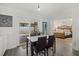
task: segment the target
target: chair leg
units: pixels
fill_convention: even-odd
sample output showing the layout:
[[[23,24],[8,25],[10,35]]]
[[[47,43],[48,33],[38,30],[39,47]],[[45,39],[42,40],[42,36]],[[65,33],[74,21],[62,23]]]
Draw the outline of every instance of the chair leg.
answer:
[[[45,57],[47,55],[47,51],[45,50],[41,51],[41,52]]]
[[[38,53],[36,53],[36,56],[38,56]]]
[[[48,51],[44,50],[44,56],[46,56],[46,52]]]
[[[33,43],[31,43],[31,56],[35,55],[34,54]]]
[[[52,54],[54,57],[54,47],[52,47]]]
[[[54,56],[56,52],[56,41],[54,44]]]
[[[47,57],[49,55],[48,52],[48,47],[47,50]]]

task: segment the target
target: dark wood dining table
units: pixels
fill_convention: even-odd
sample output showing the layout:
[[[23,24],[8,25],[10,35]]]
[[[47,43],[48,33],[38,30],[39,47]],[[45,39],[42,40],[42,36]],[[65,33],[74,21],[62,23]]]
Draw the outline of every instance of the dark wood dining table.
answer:
[[[31,56],[35,55],[33,53],[33,48],[34,44],[38,41],[38,37],[42,37],[47,36],[47,40],[49,37],[49,35],[42,35],[40,36],[30,36],[26,38],[28,39],[27,42],[27,51],[26,49],[27,53],[27,57],[28,55],[28,40],[29,42],[30,40],[30,44],[31,54]]]
[[[47,36],[48,39],[48,35],[42,35],[40,36],[30,36],[26,38],[28,38],[27,43],[27,51],[26,49],[27,53],[28,56],[28,41],[30,41],[31,45],[30,50],[31,48],[31,56],[33,56],[33,48],[34,44],[38,41],[38,37],[42,37]]]

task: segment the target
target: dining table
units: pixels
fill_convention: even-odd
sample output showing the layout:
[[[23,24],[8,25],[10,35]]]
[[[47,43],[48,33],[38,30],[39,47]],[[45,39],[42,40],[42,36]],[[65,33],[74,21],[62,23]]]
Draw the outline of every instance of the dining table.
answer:
[[[45,37],[43,36],[47,37],[48,40],[49,36],[50,35],[40,35],[38,36],[30,36],[26,37],[28,38],[27,42],[29,40],[31,44],[30,48],[31,50],[31,56],[35,55],[33,53],[33,48],[34,44],[38,41],[38,37]],[[28,54],[28,42],[27,44],[27,56]]]

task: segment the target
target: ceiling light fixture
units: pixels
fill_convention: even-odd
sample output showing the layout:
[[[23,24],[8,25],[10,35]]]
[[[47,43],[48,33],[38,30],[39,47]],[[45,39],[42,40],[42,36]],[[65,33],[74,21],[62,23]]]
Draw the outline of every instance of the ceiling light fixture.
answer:
[[[36,10],[40,11],[40,7],[38,2],[38,9]]]

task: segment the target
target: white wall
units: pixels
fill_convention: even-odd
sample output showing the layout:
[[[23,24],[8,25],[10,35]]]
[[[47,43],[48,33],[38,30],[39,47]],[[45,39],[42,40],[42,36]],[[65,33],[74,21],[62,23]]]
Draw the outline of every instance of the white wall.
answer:
[[[6,37],[6,38],[2,40],[6,43],[2,43],[2,45],[6,44],[5,49],[9,49],[17,47],[19,44],[18,30],[18,25],[19,27],[17,19],[19,18],[15,15],[17,15],[22,14],[20,13],[14,9],[9,8],[5,7],[1,7],[0,5],[0,14],[13,16],[13,24],[12,25],[14,26],[10,27],[0,27],[0,37]],[[3,47],[4,49],[4,46]],[[3,53],[2,52],[2,54],[3,54]]]
[[[5,51],[7,46],[6,45],[6,36],[2,36],[2,38],[0,35],[0,56],[2,56],[3,55]]]
[[[18,30],[18,24],[16,19],[17,18],[13,16],[13,20],[12,25],[14,26],[10,27],[0,27],[0,55],[3,55],[6,49],[9,49],[17,47],[19,45],[19,41]]]
[[[7,38],[8,40],[9,38],[8,44],[9,42],[8,46],[8,49],[16,47],[19,45],[19,34],[18,36],[19,32],[19,28],[18,19],[16,16],[13,16],[13,27],[7,31],[9,31],[9,33],[7,32],[9,34]]]
[[[72,19],[70,18],[66,18],[68,19],[60,19],[54,20],[54,29],[58,27],[59,26],[65,25],[70,26],[72,26]]]
[[[13,17],[13,24],[12,25],[14,26],[10,27],[0,27],[0,37],[2,37],[6,36],[6,44],[7,42],[6,48],[8,49],[12,48],[17,47],[18,43],[18,24],[16,19],[15,18],[17,17]]]
[[[52,35],[54,34],[54,19],[53,18],[49,18],[48,21],[48,31],[49,33],[47,34]]]
[[[79,12],[79,7],[77,7],[72,10],[73,14],[72,13],[73,21],[73,44],[74,42],[73,47],[74,49],[79,51],[79,14],[78,10]]]
[[[73,43],[73,49],[78,50],[79,50],[79,17],[77,18],[73,18],[73,41],[74,45]]]

